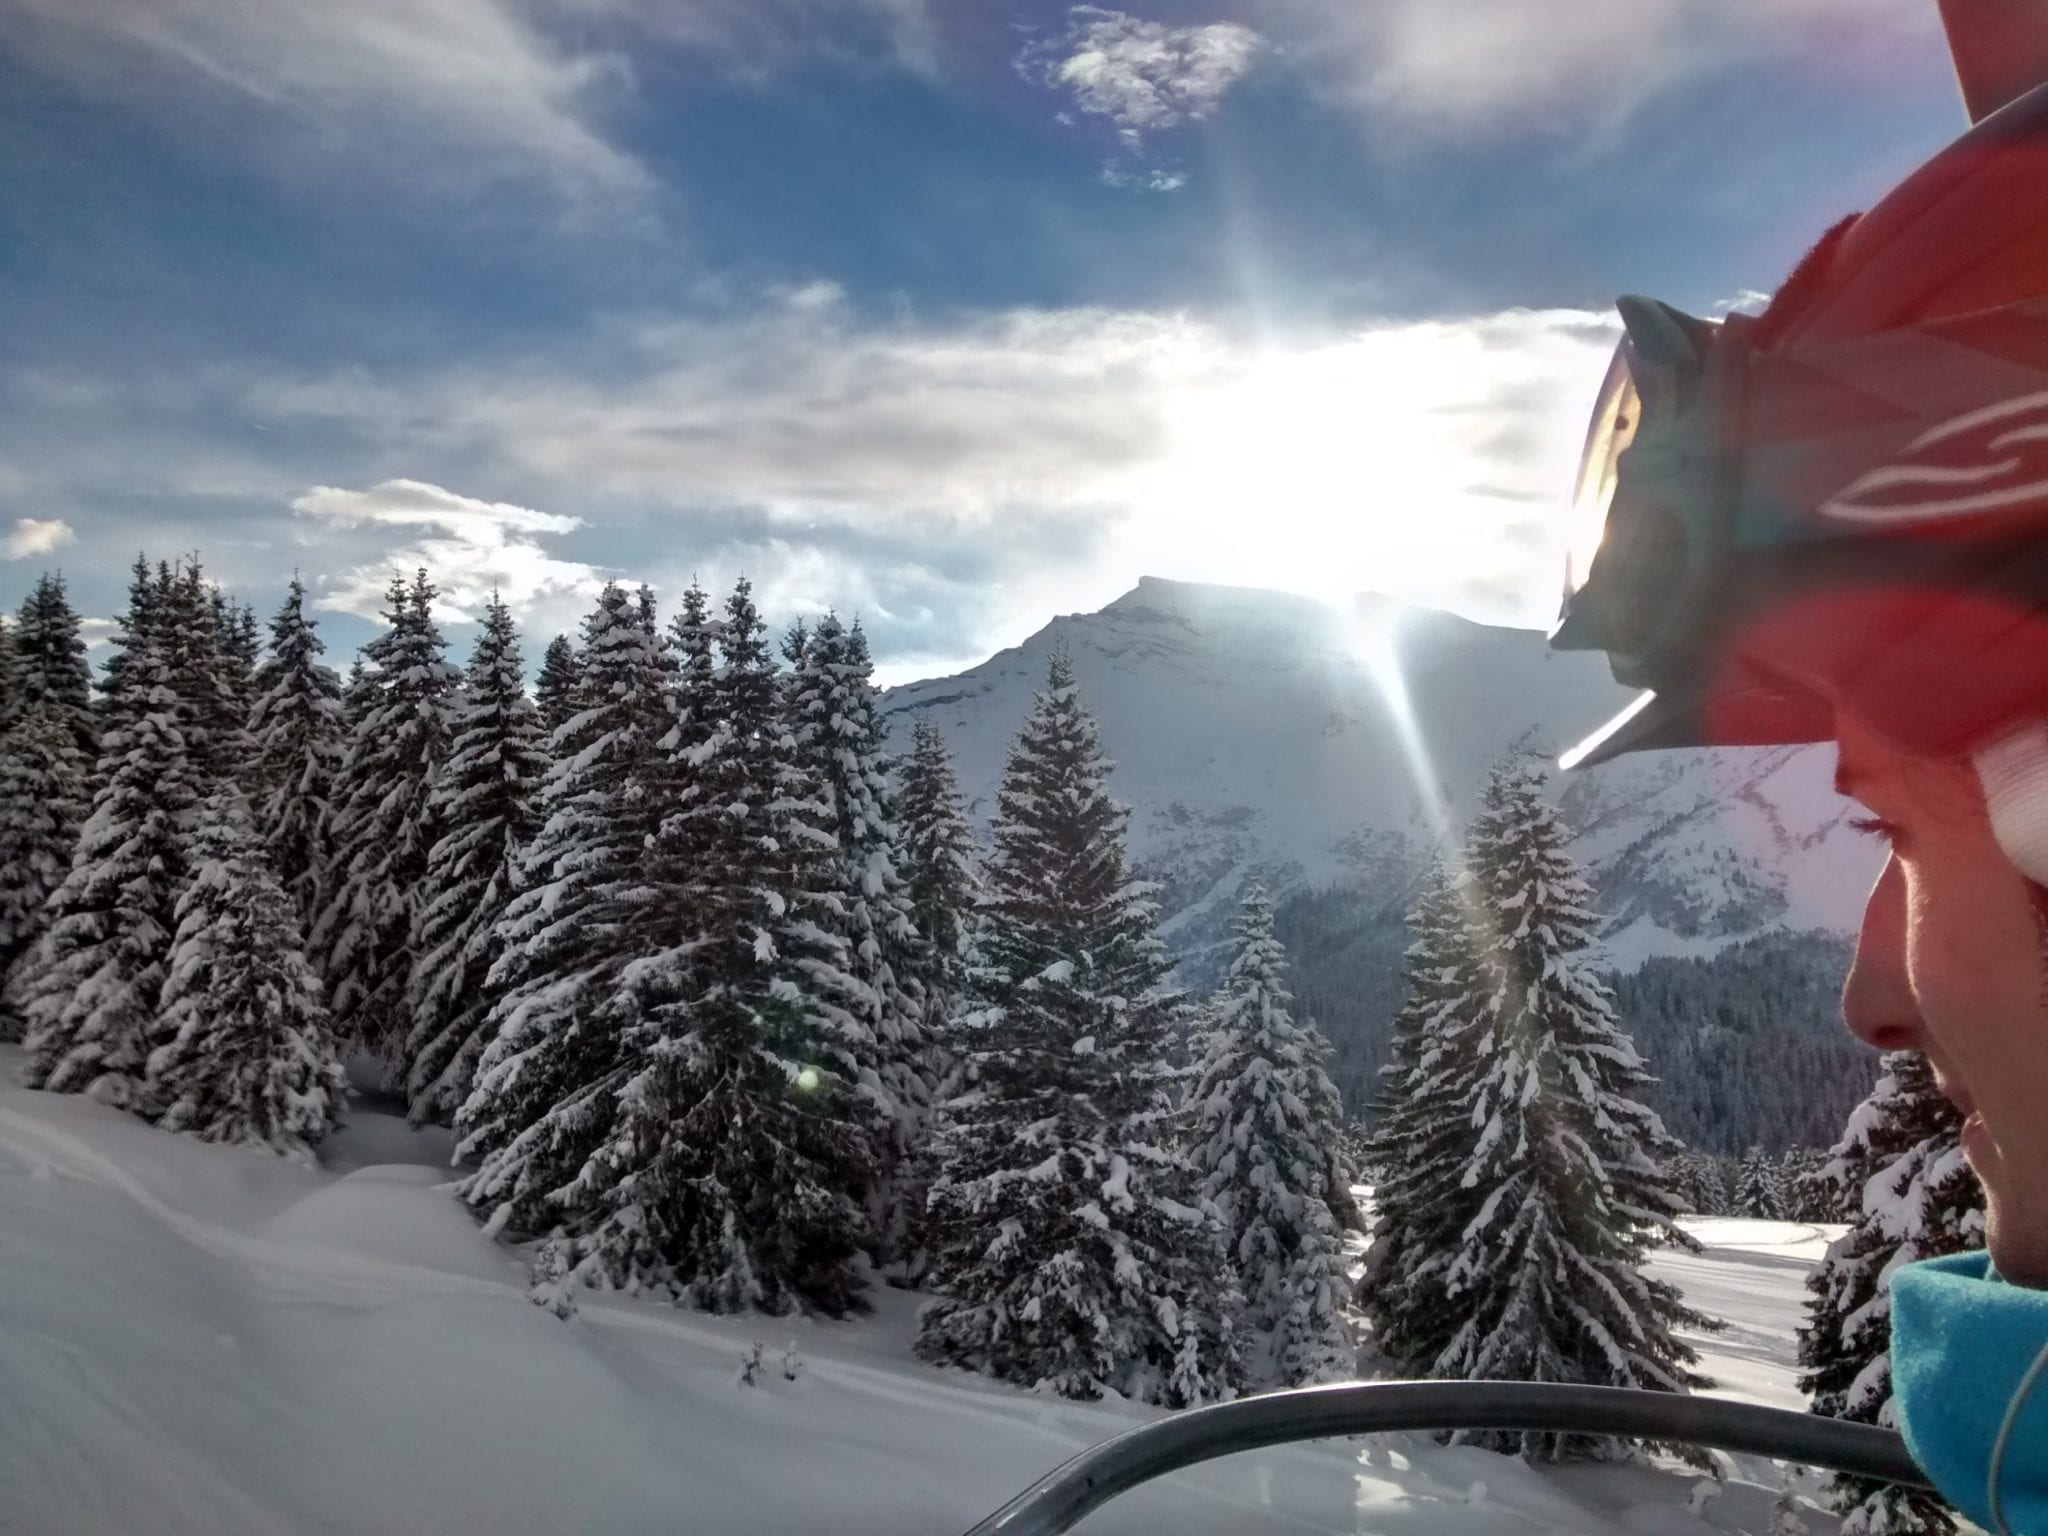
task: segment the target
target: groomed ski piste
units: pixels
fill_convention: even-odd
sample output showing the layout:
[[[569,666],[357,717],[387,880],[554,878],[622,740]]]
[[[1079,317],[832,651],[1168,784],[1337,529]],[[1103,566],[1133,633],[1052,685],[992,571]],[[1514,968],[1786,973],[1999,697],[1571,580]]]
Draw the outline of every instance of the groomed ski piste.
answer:
[[[709,1316],[644,1301],[588,1294],[566,1323],[528,1301],[521,1255],[489,1240],[446,1190],[448,1139],[358,1105],[316,1169],[164,1133],[88,1100],[14,1087],[18,1049],[0,1046],[0,1528],[11,1535],[334,1536],[386,1533],[957,1533],[1084,1447],[1157,1415],[1129,1403],[1068,1403],[919,1363],[909,1352],[918,1297],[876,1285],[871,1316],[853,1321]],[[1387,1536],[1767,1532],[1787,1468],[1761,1458],[1719,1457],[1720,1484],[1680,1467],[1633,1464],[1534,1469],[1494,1454],[1410,1436],[1295,1447],[1225,1458],[1125,1495],[1083,1524],[1087,1533],[1383,1533]],[[1661,1255],[1657,1268],[1728,1330],[1695,1341],[1724,1395],[1799,1409],[1791,1362],[1805,1275],[1829,1235],[1814,1226],[1714,1219],[1688,1222],[1705,1252]],[[1815,1536],[1831,1534],[1834,1520],[1807,1503],[1798,1512]],[[753,1385],[740,1366],[761,1345]]]

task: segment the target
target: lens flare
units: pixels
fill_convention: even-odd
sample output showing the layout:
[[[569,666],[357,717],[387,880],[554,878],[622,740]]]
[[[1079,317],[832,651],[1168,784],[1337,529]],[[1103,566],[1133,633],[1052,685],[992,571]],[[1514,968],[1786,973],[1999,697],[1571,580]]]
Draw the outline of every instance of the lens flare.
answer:
[[[1453,823],[1441,782],[1410,697],[1397,643],[1404,610],[1392,604],[1358,602],[1350,613],[1351,643],[1380,695],[1395,736],[1421,800],[1423,811],[1440,844],[1449,838]]]

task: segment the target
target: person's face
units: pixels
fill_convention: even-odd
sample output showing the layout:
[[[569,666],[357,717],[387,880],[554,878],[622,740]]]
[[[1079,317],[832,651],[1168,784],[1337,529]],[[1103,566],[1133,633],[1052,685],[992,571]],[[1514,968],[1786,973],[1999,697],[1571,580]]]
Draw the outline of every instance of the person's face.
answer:
[[[1987,1193],[1987,1244],[1999,1273],[2016,1282],[2048,1287],[2048,968],[2043,931],[2025,880],[1998,848],[1974,773],[1967,764],[1907,758],[1846,715],[1838,719],[1842,788],[1866,806],[1892,852],[1869,900],[1843,1002],[1845,1019],[1856,1036],[1883,1050],[1918,1050],[1927,1056],[1942,1090],[1967,1115],[1962,1146]]]

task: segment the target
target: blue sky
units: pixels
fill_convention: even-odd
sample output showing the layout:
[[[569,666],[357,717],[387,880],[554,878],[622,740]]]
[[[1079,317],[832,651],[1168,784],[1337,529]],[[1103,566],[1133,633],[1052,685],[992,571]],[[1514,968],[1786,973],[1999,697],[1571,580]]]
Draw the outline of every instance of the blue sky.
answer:
[[[1369,587],[1494,618],[1538,623],[1555,556],[1547,517],[1608,347],[1611,298],[1640,290],[1704,312],[1773,286],[1824,225],[1867,202],[1962,125],[1930,0],[1164,0],[1121,8],[951,0],[0,0],[0,601],[59,564],[92,616],[113,613],[131,554],[200,550],[219,579],[269,611],[294,567],[316,588],[338,654],[362,640],[393,562],[434,568],[454,627],[498,583],[540,637],[570,627],[604,577],[722,584],[747,571],[778,618],[830,606],[863,615],[890,678],[952,669],[1151,574],[1276,585],[1333,597]]]

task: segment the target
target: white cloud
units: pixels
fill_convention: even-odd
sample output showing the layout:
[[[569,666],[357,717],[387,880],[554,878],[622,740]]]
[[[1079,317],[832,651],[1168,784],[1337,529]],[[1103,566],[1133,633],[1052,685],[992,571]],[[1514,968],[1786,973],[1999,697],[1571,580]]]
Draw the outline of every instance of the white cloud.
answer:
[[[1374,588],[1499,619],[1541,624],[1555,595],[1553,509],[1568,483],[1589,403],[1614,339],[1611,318],[1570,310],[1383,322],[1343,333],[1257,341],[1187,316],[1103,311],[1008,312],[942,325],[881,324],[787,304],[756,316],[648,325],[582,369],[547,362],[402,380],[265,381],[248,389],[243,408],[305,425],[314,417],[423,462],[455,459],[546,499],[576,498],[634,572],[667,570],[665,589],[694,569],[731,573],[757,557],[787,611],[823,603],[882,612],[934,651],[1010,640],[1083,593],[1104,599],[1143,573],[1331,592]],[[478,524],[496,530],[511,520],[496,508]]]
[[[1860,71],[1924,73],[1929,55],[1943,57],[1935,8],[1921,0],[1574,0],[1570,5],[1549,0],[1403,0],[1269,0],[1274,30],[1285,30],[1298,55],[1378,121],[1397,120],[1435,132],[1479,135],[1542,129],[1568,131],[1611,129],[1681,81],[1774,59],[1809,58],[1821,78]]]
[[[1265,42],[1257,31],[1231,21],[1177,27],[1092,5],[1072,8],[1067,30],[1057,43],[1034,45],[1021,61],[1028,75],[1068,94],[1079,111],[1108,119],[1131,146],[1151,134],[1210,116],[1253,63]]]
[[[759,508],[787,527],[834,523],[951,534],[992,527],[1019,508],[1071,507],[1086,501],[1105,470],[1127,467],[1154,451],[1165,429],[1159,395],[1179,375],[1208,367],[1219,341],[1213,330],[1183,317],[1093,310],[1002,312],[942,325],[870,323],[807,290],[764,311],[737,317],[651,322],[601,341],[587,363],[554,358],[386,380],[358,372],[304,380],[264,378],[247,385],[238,408],[269,420],[343,425],[376,443],[419,456],[460,454],[554,495],[603,496],[627,503]]]
[[[43,556],[74,540],[74,530],[62,519],[44,520],[24,517],[16,519],[8,533],[0,541],[0,559],[21,560]]]
[[[441,592],[437,608],[442,619],[473,621],[494,589],[525,618],[567,629],[602,585],[603,575],[595,566],[556,558],[541,545],[540,537],[568,533],[582,526],[580,519],[508,504],[481,501],[420,480],[388,480],[361,491],[316,485],[291,502],[292,512],[321,526],[325,534],[359,532],[379,544],[378,554],[339,573],[314,576],[319,607],[376,619],[392,575],[425,567]],[[405,536],[385,549],[391,530],[405,530]]]
[[[1114,164],[1104,165],[1100,174],[1103,182],[1108,186],[1164,193],[1178,190],[1187,184],[1188,178],[1184,172],[1172,171],[1157,167],[1135,171],[1127,170]]]
[[[24,465],[33,506],[114,549],[202,548],[225,580],[254,595],[278,590],[297,564],[329,607],[373,617],[392,571],[427,565],[445,590],[447,612],[473,613],[496,583],[536,637],[574,628],[606,574],[650,581],[668,604],[694,573],[716,592],[746,572],[776,619],[825,606],[865,616],[889,675],[948,667],[1019,639],[1055,613],[1099,606],[1144,574],[1336,594],[1371,588],[1497,620],[1544,624],[1557,592],[1559,517],[1590,403],[1615,336],[1612,317],[1576,311],[1505,311],[1289,332],[1252,332],[1203,316],[1096,309],[997,312],[921,319],[867,315],[824,286],[790,288],[749,312],[608,322],[577,352],[453,361],[414,373],[256,374],[230,367],[110,377],[107,399]],[[141,422],[149,453],[107,461],[100,444]]]
[[[211,97],[232,96],[314,129],[351,160],[373,148],[404,156],[409,175],[424,174],[421,138],[461,152],[463,178],[537,173],[577,196],[637,188],[645,179],[637,163],[606,140],[594,119],[597,102],[624,82],[618,60],[560,45],[532,22],[533,9],[505,0],[91,0],[15,0],[0,9],[0,40],[41,65],[109,93],[149,96],[133,84],[136,69],[199,89]]]
[[[1714,313],[1723,315],[1731,313],[1750,315],[1761,314],[1769,305],[1772,295],[1761,290],[1747,288],[1739,290],[1733,297],[1717,300],[1713,306]]]

